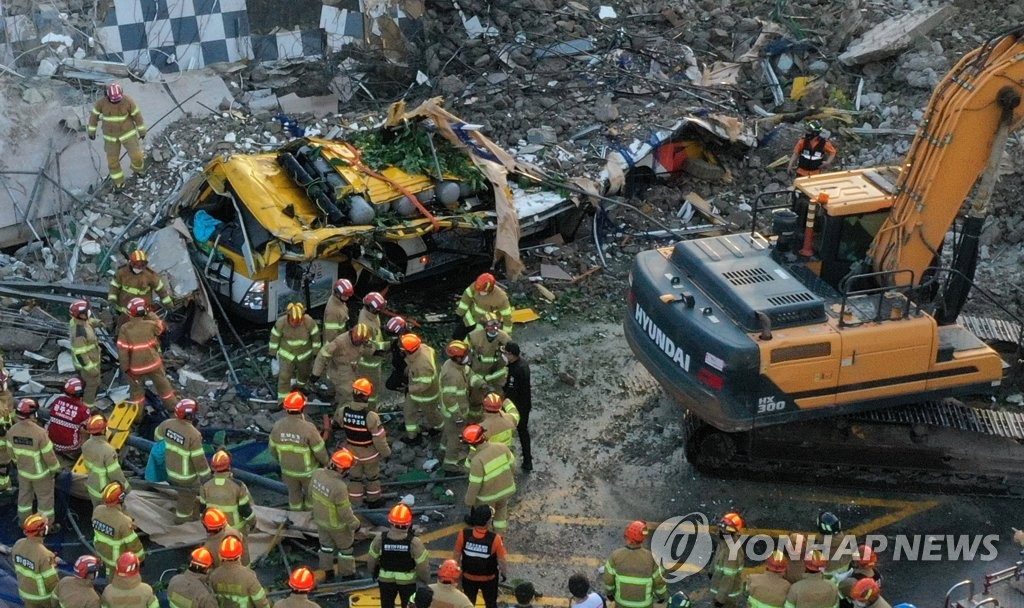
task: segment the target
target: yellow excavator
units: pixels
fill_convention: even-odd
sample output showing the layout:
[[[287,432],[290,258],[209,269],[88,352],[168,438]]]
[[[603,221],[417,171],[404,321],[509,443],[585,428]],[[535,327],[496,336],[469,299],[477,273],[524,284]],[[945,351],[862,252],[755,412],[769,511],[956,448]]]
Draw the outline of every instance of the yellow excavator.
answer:
[[[1024,25],[995,37],[962,58],[937,86],[903,164],[797,177],[792,191],[762,195],[755,206],[755,225],[771,226],[771,230],[700,238],[639,254],[632,266],[624,325],[626,338],[639,361],[687,411],[686,455],[695,468],[717,474],[832,481],[844,479],[987,494],[1024,493],[1024,415],[969,405],[951,398],[995,393],[1007,368],[999,354],[979,337],[978,327],[956,322],[973,285],[979,240],[1008,136],[1024,124]],[[998,325],[1014,343],[1021,340],[1013,324]],[[942,254],[949,230],[956,229],[951,256]]]

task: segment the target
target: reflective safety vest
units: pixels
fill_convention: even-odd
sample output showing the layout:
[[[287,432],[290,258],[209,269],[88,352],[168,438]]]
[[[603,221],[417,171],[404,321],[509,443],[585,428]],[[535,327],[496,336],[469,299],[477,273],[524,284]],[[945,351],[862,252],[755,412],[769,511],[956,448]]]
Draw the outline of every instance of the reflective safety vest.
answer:
[[[58,577],[55,565],[55,555],[44,546],[42,537],[25,537],[16,542],[11,552],[18,581],[18,591],[21,599],[25,601],[42,602],[49,601],[58,581]]]
[[[86,132],[91,136],[96,134],[99,122],[103,122],[103,132],[104,140],[111,142],[123,142],[133,137],[145,135],[147,130],[140,110],[132,98],[125,95],[120,102],[114,103],[104,97],[98,100],[92,110]]]
[[[502,324],[501,328],[505,333],[510,334],[512,330],[512,316],[513,310],[506,293],[500,286],[495,286],[489,294],[480,294],[474,289],[473,285],[469,285],[463,293],[456,310],[456,315],[462,319],[465,326],[472,327],[483,324],[487,313],[492,312],[497,315]]]
[[[98,556],[112,572],[118,559],[125,552],[135,552],[140,561],[145,560],[145,550],[136,532],[133,520],[118,507],[109,506],[102,504],[96,506],[93,511],[92,526],[94,534],[93,541]]]
[[[370,330],[370,339],[369,343],[372,347],[372,352],[361,357],[359,363],[359,365],[365,368],[375,369],[381,367],[384,358],[373,353],[384,350],[388,347],[388,343],[382,335],[380,317],[378,314],[370,312],[367,308],[360,309],[357,322],[368,326]],[[375,390],[375,396],[378,391]]]
[[[150,586],[142,582],[139,574],[127,577],[114,575],[109,585],[105,588],[101,598],[102,608],[159,608],[159,603]]]
[[[359,519],[352,513],[347,486],[339,472],[322,468],[314,472],[310,480],[309,493],[312,504],[312,514],[314,522],[320,527],[334,530],[343,529],[356,530],[359,526]]]
[[[656,601],[664,601],[668,592],[663,571],[654,558],[650,551],[641,547],[630,547],[626,546],[615,550],[609,557],[605,564],[604,581],[606,593],[617,605],[627,608],[649,608]]]
[[[69,335],[74,365],[76,369],[86,372],[91,372],[99,367],[101,360],[101,355],[97,337],[90,321],[71,318],[69,322]]]
[[[216,508],[224,512],[230,526],[237,527],[249,520],[255,520],[255,515],[251,508],[251,497],[247,487],[241,482],[233,478],[231,471],[213,473],[213,478],[205,482],[200,490],[200,500],[205,508]]]
[[[473,533],[473,528],[468,527],[463,530],[462,569],[465,574],[484,576],[498,574],[498,563],[497,556],[493,549],[496,534],[492,531],[487,531],[482,539],[476,538]]]
[[[470,456],[469,486],[466,496],[466,505],[491,504],[511,495],[516,491],[513,469],[515,459],[510,450],[505,446],[499,443],[487,441]]]
[[[210,589],[198,574],[187,570],[171,578],[167,588],[167,599],[171,608],[217,608],[217,600]]]
[[[307,421],[299,414],[289,414],[277,421],[271,431],[269,443],[271,455],[276,459],[285,475],[301,478],[311,476],[316,462],[325,467],[329,461],[321,435],[314,425]]]
[[[409,381],[409,387],[408,398],[413,402],[418,404],[435,405],[440,395],[438,372],[434,350],[426,344],[421,344],[417,351],[406,356],[407,370]]]
[[[412,555],[412,546],[413,533],[411,529],[406,538],[397,540],[388,537],[386,533],[382,536],[379,559],[380,571],[380,578],[389,579],[400,584],[409,583],[415,581],[417,561]]]
[[[500,443],[510,448],[516,432],[519,419],[518,411],[512,404],[511,411],[485,412],[482,420],[480,424],[486,432],[489,441]],[[510,401],[506,400],[506,404],[511,405]]]
[[[9,429],[6,436],[15,460],[19,476],[32,481],[54,476],[59,470],[59,463],[55,455],[52,443],[49,439],[45,430],[38,425],[32,418],[20,419]]]
[[[169,481],[173,484],[181,486],[193,486],[198,485],[200,481],[210,476],[210,471],[203,448],[201,434],[190,422],[173,418],[164,421],[156,428],[155,435],[157,441],[164,441],[166,448],[166,470]]]
[[[222,562],[210,575],[210,586],[216,597],[220,608],[269,608],[270,604],[267,598],[266,591],[260,583],[254,572],[236,561]]]
[[[307,314],[298,326],[293,326],[289,321],[287,315],[280,316],[272,329],[269,345],[269,352],[272,357],[279,357],[284,360],[293,361],[305,361],[314,355],[322,347],[319,325]]]
[[[82,447],[82,458],[88,473],[86,484],[91,498],[97,502],[101,501],[103,488],[112,481],[119,481],[127,488],[127,483],[119,462],[117,454],[104,435],[95,435],[88,438]]]
[[[356,410],[345,406],[342,414],[343,428],[345,433],[346,441],[352,445],[363,446],[368,446],[372,444],[372,435],[368,428],[367,421],[367,410]]]
[[[350,315],[347,301],[343,301],[333,294],[328,300],[324,310],[323,321],[323,342],[326,344],[333,340],[336,336],[345,331]]]

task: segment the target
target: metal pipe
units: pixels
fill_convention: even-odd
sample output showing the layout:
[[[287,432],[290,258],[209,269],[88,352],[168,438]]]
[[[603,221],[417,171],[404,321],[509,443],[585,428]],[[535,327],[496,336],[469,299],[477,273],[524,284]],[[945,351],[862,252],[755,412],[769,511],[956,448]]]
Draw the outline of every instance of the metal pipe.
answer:
[[[256,474],[238,467],[232,467],[232,472],[236,478],[247,483],[282,494],[287,494],[287,489],[283,483],[269,479],[262,475]],[[128,444],[148,454],[156,443],[134,435],[130,435],[128,439]]]

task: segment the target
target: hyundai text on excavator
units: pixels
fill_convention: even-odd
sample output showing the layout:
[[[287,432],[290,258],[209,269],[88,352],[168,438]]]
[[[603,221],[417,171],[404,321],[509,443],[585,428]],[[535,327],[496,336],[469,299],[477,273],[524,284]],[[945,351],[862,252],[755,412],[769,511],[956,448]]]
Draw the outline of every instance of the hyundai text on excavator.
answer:
[[[1024,124],[1024,25],[992,39],[963,57],[934,90],[922,122],[903,165],[833,172],[797,178],[792,190],[759,197],[757,206],[772,210],[772,237],[756,232],[705,237],[638,254],[630,274],[624,332],[634,354],[671,396],[686,407],[686,455],[698,470],[720,475],[753,475],[767,479],[795,477],[803,481],[844,479],[986,494],[1024,493],[1024,415],[968,405],[950,398],[992,394],[1000,386],[1006,366],[997,352],[957,319],[972,287],[980,234],[1008,135]],[[946,233],[955,227],[951,262],[939,269]]]

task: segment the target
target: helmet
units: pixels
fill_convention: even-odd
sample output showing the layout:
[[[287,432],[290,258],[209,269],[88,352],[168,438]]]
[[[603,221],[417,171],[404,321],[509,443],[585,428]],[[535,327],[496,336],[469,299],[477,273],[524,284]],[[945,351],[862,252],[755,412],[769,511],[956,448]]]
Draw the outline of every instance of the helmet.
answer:
[[[230,454],[224,450],[217,450],[212,456],[210,462],[210,468],[215,472],[225,472],[230,470],[232,465],[232,460]]]
[[[197,572],[204,573],[214,566],[213,554],[204,546],[203,546],[192,551],[190,557],[190,569]]]
[[[99,573],[101,564],[100,560],[95,556],[91,555],[82,555],[75,560],[73,570],[75,576],[81,579],[86,579],[90,575]]]
[[[486,526],[490,522],[493,517],[493,507],[486,505],[476,505],[470,509],[469,513],[465,518],[466,524],[472,526]]]
[[[782,550],[775,550],[769,557],[766,563],[766,569],[771,572],[780,573],[784,573],[787,571],[788,563],[788,558]]]
[[[17,404],[15,408],[18,417],[23,418],[27,418],[35,414],[39,408],[38,402],[34,399],[30,398],[22,398]]]
[[[85,428],[90,435],[102,435],[106,433],[107,427],[106,419],[101,415],[97,414],[92,416],[86,421]]]
[[[84,320],[88,318],[91,308],[89,302],[85,300],[77,300],[70,305],[69,306],[69,313],[71,317]]]
[[[219,554],[222,560],[233,561],[237,560],[242,556],[244,549],[242,541],[233,535],[229,535],[222,540],[219,547]]]
[[[483,427],[477,424],[470,424],[462,431],[462,441],[470,445],[477,445],[486,440],[486,433]]]
[[[33,537],[38,536],[45,536],[48,530],[48,519],[43,514],[35,513],[26,518],[22,526],[23,531],[25,535]]]
[[[78,376],[71,376],[65,383],[63,389],[65,395],[76,398],[81,398],[84,394],[84,389],[85,387],[83,382]]]
[[[815,120],[811,120],[806,123],[805,128],[806,132],[811,133],[818,133],[822,130],[822,126],[820,122]]]
[[[120,555],[116,563],[116,574],[120,576],[129,576],[138,575],[139,573],[140,564],[139,559],[134,552],[129,551]]]
[[[107,85],[105,93],[107,99],[113,103],[118,103],[124,98],[123,90],[120,84],[116,83],[111,83]]]
[[[460,359],[469,354],[469,344],[467,344],[461,340],[452,340],[444,350],[452,359]]]
[[[819,514],[817,521],[817,527],[819,532],[824,535],[836,534],[842,531],[842,525],[840,519],[832,513],[827,511]]]
[[[212,534],[223,530],[227,525],[227,518],[223,511],[217,508],[209,507],[203,515],[202,522],[207,532]]]
[[[377,292],[372,292],[363,297],[363,305],[368,308],[372,312],[377,313],[384,309],[386,305],[386,300],[383,295]]]
[[[484,411],[493,412],[499,412],[502,408],[504,401],[503,397],[499,394],[494,392],[489,392],[484,398],[482,403]]]
[[[409,507],[403,503],[399,503],[392,508],[388,515],[388,522],[397,527],[409,527],[412,523],[413,515]]]
[[[127,305],[128,314],[133,317],[142,317],[146,315],[148,309],[146,301],[142,298],[132,298]]]
[[[813,550],[807,554],[804,560],[805,570],[809,572],[824,572],[827,565],[827,561],[820,550]]]
[[[288,585],[294,592],[301,593],[308,593],[314,590],[315,586],[315,578],[312,572],[306,567],[301,567],[294,570],[289,577]]]
[[[125,497],[125,492],[123,484],[119,481],[112,481],[103,488],[102,495],[102,500],[105,505],[111,506],[123,504]]]
[[[347,279],[339,279],[334,283],[333,292],[340,300],[348,300],[354,293],[354,288],[351,282]]]
[[[490,293],[494,288],[496,284],[496,280],[493,274],[489,273],[483,273],[478,276],[473,285],[475,291],[482,293]]]
[[[359,378],[353,382],[352,387],[353,393],[367,397],[373,396],[373,386],[371,381],[366,378]]]
[[[859,566],[863,568],[874,568],[878,563],[878,557],[876,552],[868,545],[860,545],[858,548],[858,553],[853,556],[853,561]]]
[[[292,302],[287,305],[286,312],[289,323],[294,326],[300,325],[305,315],[305,308],[303,304],[298,302]]]
[[[148,255],[143,251],[137,249],[130,254],[128,260],[129,265],[134,268],[145,268],[148,264]]]
[[[492,312],[485,313],[484,325],[485,329],[489,332],[495,332],[500,329],[501,323],[499,318],[496,314]]]
[[[331,454],[331,462],[336,469],[344,471],[349,469],[354,465],[355,458],[352,452],[347,449],[340,449]]]
[[[850,592],[850,599],[854,601],[870,603],[874,602],[880,596],[880,587],[877,581],[871,578],[865,578],[857,581]]]
[[[406,330],[410,325],[401,317],[391,317],[384,325],[384,329],[390,334],[398,335]]]
[[[643,521],[636,520],[632,522],[625,528],[624,535],[626,542],[633,544],[642,544],[648,533],[647,524]]]
[[[420,337],[411,333],[401,335],[400,342],[402,350],[409,354],[416,352],[422,344],[422,341]]]
[[[669,608],[691,608],[692,602],[684,591],[679,591],[672,595],[669,601]]]
[[[352,344],[357,346],[365,344],[370,340],[371,334],[370,326],[360,323],[353,327],[350,333]]]
[[[734,534],[740,531],[744,526],[744,521],[738,512],[731,512],[724,515],[719,522],[719,526],[725,531]]]
[[[298,391],[293,391],[286,396],[283,401],[283,409],[290,413],[301,413],[306,405],[306,399],[302,392]]]
[[[186,398],[180,400],[176,405],[174,410],[176,418],[183,420],[190,420],[194,418],[198,412],[198,405],[196,401],[191,399]]]
[[[446,559],[439,568],[437,574],[439,582],[444,583],[455,583],[459,581],[461,577],[462,571],[460,567],[454,559]]]

